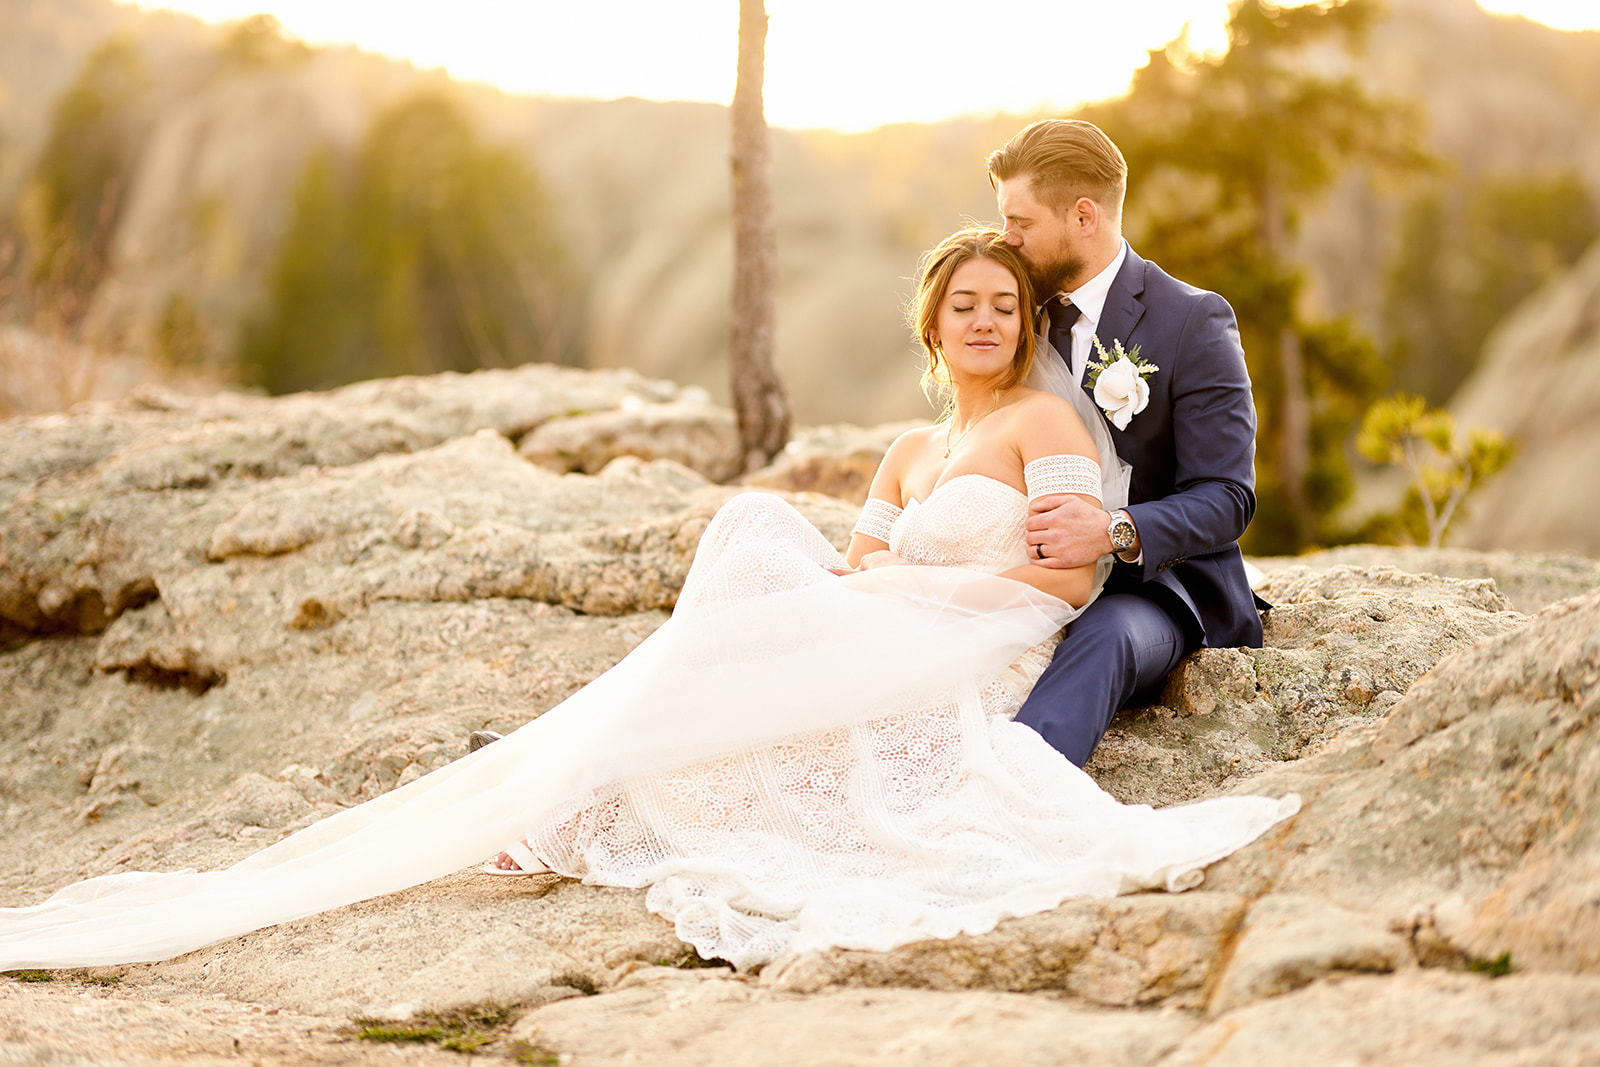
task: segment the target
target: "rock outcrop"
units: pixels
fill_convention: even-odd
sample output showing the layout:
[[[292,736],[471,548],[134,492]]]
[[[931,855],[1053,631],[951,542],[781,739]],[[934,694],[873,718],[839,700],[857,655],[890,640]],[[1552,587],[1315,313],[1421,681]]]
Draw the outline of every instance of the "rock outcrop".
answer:
[[[874,474],[892,442],[906,430],[927,424],[922,419],[863,428],[839,424],[803,429],[796,432],[786,447],[768,467],[740,478],[740,483],[748,486],[802,492],[819,492],[859,506],[866,501]]]
[[[506,1062],[791,1064],[1089,1061],[1162,1066],[1228,1062],[1582,1063],[1600,1058],[1600,811],[1591,786],[1600,770],[1600,578],[1591,560],[1356,550],[1265,562],[1266,648],[1201,650],[1179,665],[1158,704],[1120,715],[1087,769],[1125,802],[1165,804],[1233,792],[1300,792],[1304,811],[1182,893],[1078,901],[977,934],[874,953],[841,950],[795,955],[743,976],[696,959],[643,904],[643,893],[540,878],[489,879],[472,872],[234,939],[164,963],[55,973],[47,984],[0,978],[0,1040],[23,1061],[199,1062],[238,1055],[263,1063],[388,1062],[393,1049],[356,1039],[358,1017],[403,1020]],[[512,727],[552,706],[622,657],[667,617],[708,517],[737,487],[716,484],[729,417],[694,394],[635,374],[526,369],[378,382],[286,398],[141,396],[137,401],[0,424],[0,733],[0,903],[24,905],[79,877],[121,870],[224,866],[336,810],[412,780],[463,753],[468,730]],[[846,543],[857,506],[798,486],[860,492],[856,470],[900,428],[819,430],[753,483],[777,486],[838,545]],[[459,1063],[452,1051],[417,1048],[412,1061]]]
[[[1600,560],[1568,553],[1536,553],[1489,552],[1465,549],[1362,544],[1342,546],[1296,557],[1258,557],[1252,562],[1268,575],[1289,567],[1306,566],[1319,571],[1340,563],[1360,567],[1379,565],[1410,572],[1465,579],[1490,579],[1516,610],[1528,615],[1589,589],[1600,586]]]
[[[1211,795],[1279,763],[1303,759],[1358,726],[1387,713],[1413,683],[1449,653],[1525,622],[1488,579],[1458,580],[1411,574],[1384,566],[1360,568],[1336,564],[1320,572],[1301,566],[1276,573],[1259,590],[1274,606],[1265,618],[1263,649],[1208,649],[1186,658],[1170,676],[1159,705],[1122,714],[1087,766],[1104,787],[1125,801],[1164,804]]]
[[[1600,425],[1593,416],[1600,401],[1600,244],[1594,245],[1570,273],[1554,281],[1521,305],[1492,333],[1479,366],[1452,400],[1451,408],[1461,426],[1498,428],[1514,441],[1518,449],[1509,466],[1473,494],[1467,516],[1452,541],[1472,548],[1535,552],[1565,550],[1600,557],[1600,507],[1592,490],[1593,472],[1600,467]]]

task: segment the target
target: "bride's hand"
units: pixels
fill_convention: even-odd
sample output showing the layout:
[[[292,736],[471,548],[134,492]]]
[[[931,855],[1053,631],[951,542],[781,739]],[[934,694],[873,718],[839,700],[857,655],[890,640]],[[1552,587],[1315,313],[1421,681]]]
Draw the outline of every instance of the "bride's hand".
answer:
[[[856,570],[847,566],[840,567],[824,565],[824,569],[830,573],[839,576],[844,576],[856,573]]]
[[[907,565],[906,561],[890,550],[879,550],[867,554],[863,557],[859,570],[869,570],[889,566]]]

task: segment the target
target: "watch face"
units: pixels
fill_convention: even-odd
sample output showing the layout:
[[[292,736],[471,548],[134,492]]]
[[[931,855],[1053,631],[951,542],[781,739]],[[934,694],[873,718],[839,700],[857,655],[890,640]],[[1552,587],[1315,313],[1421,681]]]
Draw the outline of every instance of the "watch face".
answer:
[[[1132,523],[1124,519],[1116,522],[1112,525],[1110,532],[1110,538],[1115,548],[1120,551],[1131,547],[1135,538],[1135,530]]]

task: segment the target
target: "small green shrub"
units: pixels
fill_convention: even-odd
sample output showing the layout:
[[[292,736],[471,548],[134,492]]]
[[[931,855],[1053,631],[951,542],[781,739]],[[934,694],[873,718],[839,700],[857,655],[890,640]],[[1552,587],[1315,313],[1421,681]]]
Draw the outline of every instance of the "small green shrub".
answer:
[[[394,1021],[363,1017],[352,1019],[355,1039],[385,1043],[433,1043],[444,1049],[469,1053],[482,1045],[498,1039],[517,1012],[513,1006],[489,1003],[440,1012],[421,1013],[409,1020]]]
[[[525,1042],[516,1042],[508,1049],[513,1062],[524,1064],[540,1065],[540,1067],[553,1067],[560,1064],[561,1060],[560,1055],[556,1052],[547,1048]]]
[[[56,976],[53,972],[41,970],[14,970],[3,972],[4,976],[20,982],[47,982],[54,981]]]
[[[1510,442],[1497,431],[1472,429],[1463,440],[1450,413],[1442,410],[1428,410],[1424,399],[1403,393],[1377,402],[1368,410],[1357,438],[1357,450],[1374,463],[1401,466],[1413,481],[1402,509],[1400,520],[1423,534],[1429,547],[1439,548],[1447,529],[1470,491],[1508,464],[1514,451]]]
[[[1511,973],[1513,969],[1511,954],[1507,952],[1494,959],[1480,958],[1472,958],[1467,965],[1467,969],[1472,972],[1485,974],[1491,978],[1497,978]]]

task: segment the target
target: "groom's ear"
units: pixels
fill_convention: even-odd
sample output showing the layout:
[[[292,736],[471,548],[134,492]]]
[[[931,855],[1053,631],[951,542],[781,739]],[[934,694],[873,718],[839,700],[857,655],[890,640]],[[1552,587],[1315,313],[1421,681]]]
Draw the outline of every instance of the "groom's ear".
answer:
[[[1097,232],[1102,221],[1103,213],[1098,203],[1088,196],[1081,196],[1074,203],[1069,212],[1069,221],[1075,221],[1079,224],[1082,237],[1092,237]]]
[[[1086,221],[1083,231],[1084,237],[1092,237],[1108,229],[1116,236],[1120,236],[1120,220],[1116,206],[1110,207],[1090,197],[1079,197],[1076,206],[1084,212]]]

